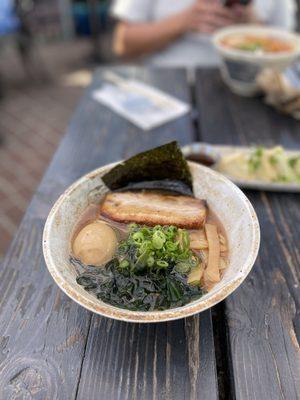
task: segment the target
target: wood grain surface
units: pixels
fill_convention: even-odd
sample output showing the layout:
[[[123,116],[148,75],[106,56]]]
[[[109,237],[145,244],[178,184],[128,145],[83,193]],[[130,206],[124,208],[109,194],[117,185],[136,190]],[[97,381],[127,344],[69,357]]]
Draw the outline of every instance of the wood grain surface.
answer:
[[[300,307],[299,272],[300,256],[299,250],[300,236],[300,197],[296,194],[267,193],[251,191],[246,191],[247,195],[256,209],[260,221],[262,238],[260,251],[257,262],[249,276],[239,289],[226,300],[225,309],[229,339],[230,360],[233,397],[239,400],[295,400],[300,398],[300,352],[299,348],[300,328]],[[199,115],[199,127],[202,140],[210,143],[229,144],[260,144],[271,145],[280,144],[292,149],[300,147],[300,123],[290,118],[280,115],[262,103],[262,99],[250,99],[238,97],[230,92],[221,81],[219,72],[214,70],[198,70],[197,77],[196,93]]]
[[[83,98],[70,124],[69,129],[53,159],[47,172],[31,203],[1,268],[0,279],[0,400],[43,399],[55,400],[132,399],[194,399],[213,400],[218,398],[212,325],[210,311],[188,319],[174,322],[148,325],[129,324],[110,320],[93,315],[66,297],[55,285],[46,269],[42,254],[41,241],[44,221],[53,203],[66,187],[82,175],[99,166],[176,138],[182,145],[192,141],[194,134],[189,114],[146,134],[91,99],[90,91],[101,84],[101,71],[96,74],[92,85]],[[136,76],[184,100],[189,101],[188,87],[184,71],[176,70],[142,70],[128,68],[117,71],[126,75]]]
[[[135,325],[114,321],[108,321],[93,314],[78,392],[78,399],[84,399],[95,400],[100,398],[125,400],[140,399],[179,399],[217,399],[217,387],[213,338],[210,311],[201,315],[184,320],[150,325]],[[145,133],[119,119],[119,131],[127,129],[127,142],[121,155],[126,157],[142,150],[176,139],[182,144],[187,143],[194,138],[190,117],[186,116],[177,121],[159,128],[151,132]],[[164,70],[159,73],[154,71],[138,75],[144,80],[175,95],[182,100],[189,101],[189,94],[184,71],[179,72]],[[97,347],[100,353],[96,352]]]

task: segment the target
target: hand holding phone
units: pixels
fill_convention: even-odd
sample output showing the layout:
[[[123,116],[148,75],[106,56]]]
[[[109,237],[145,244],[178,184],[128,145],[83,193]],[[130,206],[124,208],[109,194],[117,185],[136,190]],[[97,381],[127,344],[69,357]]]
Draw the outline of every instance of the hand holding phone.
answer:
[[[245,6],[249,5],[252,1],[253,0],[221,0],[222,4],[227,7],[231,7],[235,5],[240,5]]]

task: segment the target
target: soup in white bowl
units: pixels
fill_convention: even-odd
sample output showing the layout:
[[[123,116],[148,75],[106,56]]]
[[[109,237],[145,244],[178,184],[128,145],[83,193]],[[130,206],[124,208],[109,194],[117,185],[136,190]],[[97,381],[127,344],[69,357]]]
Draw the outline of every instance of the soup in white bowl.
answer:
[[[207,309],[225,298],[237,288],[250,272],[258,252],[260,238],[258,221],[252,206],[244,194],[233,184],[221,175],[205,167],[188,162],[187,167],[191,175],[194,193],[187,195],[175,193],[162,194],[176,204],[189,201],[176,213],[163,212],[169,218],[158,225],[157,221],[149,223],[149,216],[155,203],[147,205],[147,221],[140,222],[141,212],[134,212],[131,217],[126,216],[122,203],[118,203],[119,212],[114,214],[115,209],[104,207],[106,200],[111,201],[111,195],[129,193],[122,191],[108,190],[104,182],[106,174],[113,169],[113,165],[103,167],[88,174],[72,185],[59,199],[49,214],[45,227],[43,239],[44,254],[47,266],[54,279],[61,289],[74,300],[89,310],[108,317],[133,322],[158,322],[186,317]],[[97,231],[95,240],[88,241],[90,224],[97,224],[90,231],[91,236]],[[81,244],[87,250],[96,248],[96,252],[83,255]],[[198,211],[191,219],[185,217],[187,213],[193,212]],[[139,198],[133,190],[134,203]],[[120,197],[115,197],[114,201],[120,202]],[[129,285],[134,281],[135,288]],[[108,217],[107,209],[112,212]],[[143,189],[142,194],[149,193]],[[79,243],[75,244],[79,236]]]
[[[216,32],[213,38],[213,42],[221,58],[221,73],[224,80],[234,92],[243,95],[255,95],[258,91],[258,86],[256,80],[257,75],[266,67],[278,70],[283,70],[300,57],[300,39],[298,34],[292,33],[279,28],[265,27],[253,25],[238,25],[222,29]]]

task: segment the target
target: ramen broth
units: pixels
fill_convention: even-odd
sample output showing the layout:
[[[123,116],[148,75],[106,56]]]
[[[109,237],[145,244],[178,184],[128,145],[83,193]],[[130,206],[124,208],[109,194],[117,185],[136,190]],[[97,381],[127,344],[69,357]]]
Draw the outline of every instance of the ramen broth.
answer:
[[[262,35],[248,34],[242,34],[232,34],[227,36],[223,38],[221,42],[223,46],[234,49],[239,50],[250,52],[278,53],[283,52],[289,52],[293,51],[294,47],[292,43],[285,40],[280,39],[276,37]]]
[[[103,216],[100,212],[100,208],[98,204],[90,204],[80,217],[74,229],[71,241],[71,248],[74,249],[74,241],[82,230],[88,225],[92,224],[96,221],[102,221],[114,230],[118,241],[119,242],[125,239],[128,235],[128,224],[117,222]],[[225,266],[227,265],[228,255],[227,238],[225,230],[217,215],[209,208],[208,209],[206,220],[206,224],[210,224],[216,226],[221,242],[220,257],[222,262],[222,266],[220,266],[220,277],[222,277],[224,272]],[[207,263],[208,249],[191,249],[199,259],[205,263]],[[215,283],[206,284],[203,281],[203,287],[207,290],[211,290]],[[192,239],[192,235],[200,231],[192,228],[187,231]],[[95,268],[103,268],[105,265],[100,266],[95,266]],[[71,257],[74,257],[74,253],[72,249],[71,252]],[[204,232],[204,227],[199,230]]]

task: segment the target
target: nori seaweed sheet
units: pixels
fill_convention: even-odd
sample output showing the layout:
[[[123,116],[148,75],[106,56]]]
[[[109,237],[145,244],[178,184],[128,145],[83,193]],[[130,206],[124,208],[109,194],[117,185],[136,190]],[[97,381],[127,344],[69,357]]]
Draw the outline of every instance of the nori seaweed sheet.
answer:
[[[106,186],[111,190],[116,190],[129,185],[135,182],[166,180],[179,181],[185,183],[193,191],[192,178],[186,159],[185,159],[177,142],[174,141],[169,143],[138,154],[119,164],[103,176],[102,179]]]

